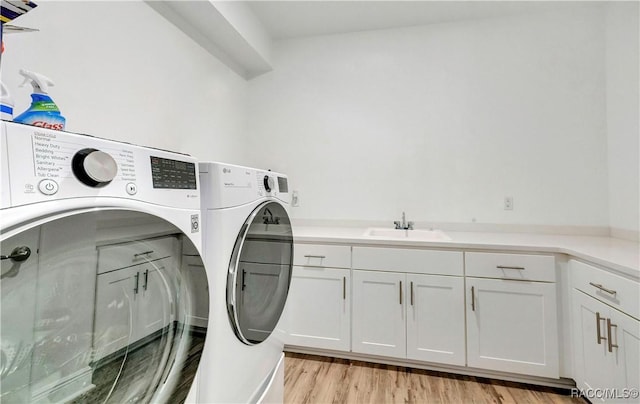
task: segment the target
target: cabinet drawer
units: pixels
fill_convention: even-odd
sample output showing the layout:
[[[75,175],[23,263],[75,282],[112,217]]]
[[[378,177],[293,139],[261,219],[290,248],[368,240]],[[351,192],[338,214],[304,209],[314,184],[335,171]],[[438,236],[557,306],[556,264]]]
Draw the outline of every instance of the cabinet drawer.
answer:
[[[294,244],[294,265],[303,266],[317,266],[326,267],[347,268],[351,268],[351,246],[345,246],[323,245],[307,244]]]
[[[570,263],[572,283],[573,287],[636,318],[640,318],[640,285],[636,282],[605,271],[590,265],[572,259]]]
[[[463,275],[463,253],[456,251],[446,251],[392,248],[370,247],[353,247],[353,269],[378,270],[382,270],[394,272],[401,272],[444,275]]]
[[[466,276],[506,279],[555,282],[555,261],[554,256],[515,254],[493,253],[473,252],[467,252],[465,255],[465,262]]]
[[[176,237],[162,237],[164,238],[150,239],[115,245],[100,247],[98,249],[98,274],[106,272],[168,257],[174,255]]]

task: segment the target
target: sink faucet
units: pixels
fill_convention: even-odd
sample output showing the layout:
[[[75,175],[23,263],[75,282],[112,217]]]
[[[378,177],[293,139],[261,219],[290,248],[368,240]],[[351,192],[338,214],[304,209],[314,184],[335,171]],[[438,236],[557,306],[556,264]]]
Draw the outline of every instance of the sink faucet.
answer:
[[[398,221],[394,221],[395,229],[409,230],[413,230],[414,222],[412,221],[406,222],[406,216],[404,210],[402,213],[402,222]]]

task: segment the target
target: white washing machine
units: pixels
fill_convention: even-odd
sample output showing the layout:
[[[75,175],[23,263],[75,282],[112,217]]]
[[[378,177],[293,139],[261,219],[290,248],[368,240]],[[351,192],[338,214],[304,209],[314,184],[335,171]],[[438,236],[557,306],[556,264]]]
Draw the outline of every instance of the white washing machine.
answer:
[[[50,130],[2,121],[1,126],[1,164],[0,224],[1,256],[0,401],[10,403],[97,402],[108,403],[197,401],[197,371],[207,334],[209,291],[207,274],[198,255],[201,247],[199,180],[196,161],[190,156],[82,135]]]
[[[215,327],[208,327],[212,350],[205,352],[200,382],[200,400],[207,403],[231,403],[282,402],[284,389],[283,331],[278,328],[278,323],[285,305],[291,278],[293,251],[292,229],[287,210],[289,197],[287,176],[273,172],[220,163],[204,163],[200,162],[200,182],[202,186],[203,246],[204,261],[213,284],[211,307],[211,320]]]

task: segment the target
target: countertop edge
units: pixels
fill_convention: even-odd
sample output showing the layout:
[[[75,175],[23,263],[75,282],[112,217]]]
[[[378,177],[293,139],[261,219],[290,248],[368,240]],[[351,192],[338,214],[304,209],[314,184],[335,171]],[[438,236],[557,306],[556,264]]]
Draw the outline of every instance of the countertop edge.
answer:
[[[399,247],[415,247],[449,249],[482,250],[528,252],[559,254],[564,254],[608,269],[640,282],[640,269],[621,264],[588,252],[570,247],[561,245],[537,244],[536,245],[519,243],[499,244],[491,243],[455,241],[409,241],[403,240],[381,239],[335,235],[296,235],[294,230],[294,242],[307,243],[340,244],[346,244],[362,246]]]

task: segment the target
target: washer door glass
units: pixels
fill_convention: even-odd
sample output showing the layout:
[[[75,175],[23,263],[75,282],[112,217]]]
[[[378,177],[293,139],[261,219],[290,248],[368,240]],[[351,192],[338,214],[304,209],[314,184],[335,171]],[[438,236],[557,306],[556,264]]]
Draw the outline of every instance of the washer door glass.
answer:
[[[276,202],[265,202],[254,210],[242,227],[235,244],[231,259],[228,276],[227,295],[228,311],[235,333],[242,342],[252,345],[265,341],[275,328],[284,308],[289,288],[292,270],[293,244],[292,230],[289,217],[283,206]]]
[[[0,401],[10,403],[43,402],[105,403],[148,402],[184,402],[199,362],[207,330],[209,300],[206,274],[196,248],[180,230],[164,220],[147,214],[122,210],[104,210],[76,214],[24,229],[7,237],[2,235],[0,339]]]

